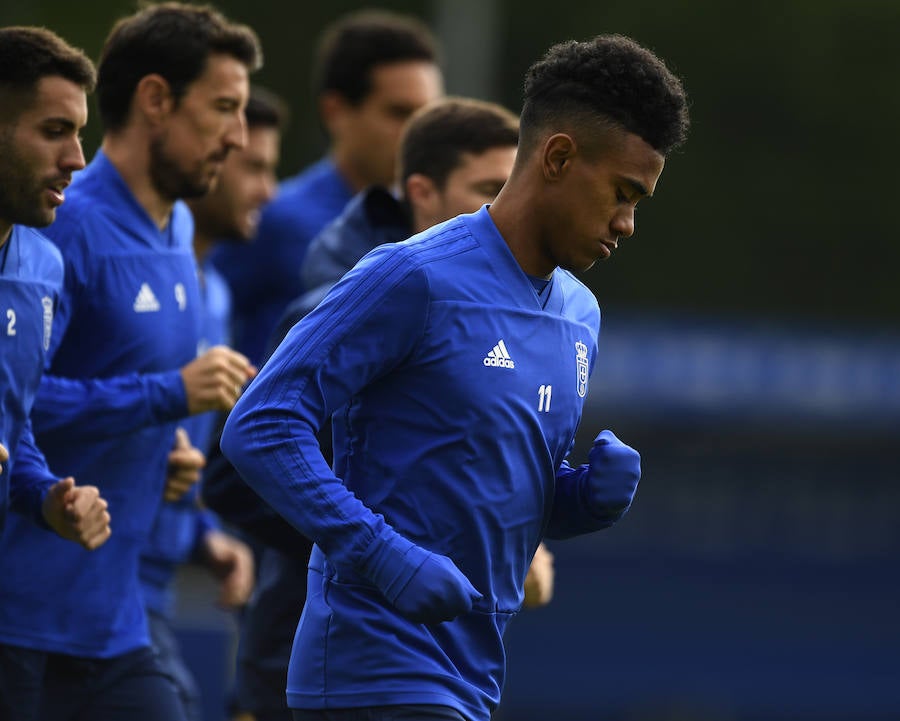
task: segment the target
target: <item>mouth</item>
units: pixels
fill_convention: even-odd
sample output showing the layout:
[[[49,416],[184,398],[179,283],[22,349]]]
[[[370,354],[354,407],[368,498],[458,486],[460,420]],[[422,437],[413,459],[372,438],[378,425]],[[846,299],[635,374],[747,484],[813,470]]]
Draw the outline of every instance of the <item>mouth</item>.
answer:
[[[52,206],[56,207],[62,204],[65,200],[64,191],[66,187],[70,184],[70,179],[62,178],[50,183],[45,186],[46,193]]]
[[[612,240],[600,240],[601,259],[606,259],[610,258],[613,252],[617,249],[618,245],[617,239]]]
[[[224,150],[215,153],[209,156],[208,160],[213,164],[218,166],[224,163],[228,155],[228,150]]]

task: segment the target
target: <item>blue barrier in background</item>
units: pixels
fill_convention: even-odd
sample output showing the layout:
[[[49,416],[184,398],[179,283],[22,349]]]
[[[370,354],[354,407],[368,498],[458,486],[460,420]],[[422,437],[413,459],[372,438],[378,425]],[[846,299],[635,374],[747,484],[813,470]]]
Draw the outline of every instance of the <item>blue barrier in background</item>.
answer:
[[[607,426],[642,452],[643,478],[634,506],[618,526],[595,535],[550,545],[557,564],[557,594],[549,608],[521,613],[508,630],[509,678],[497,721],[845,721],[877,721],[900,718],[900,448],[900,336],[888,332],[742,324],[737,321],[627,315],[615,311],[605,316],[598,359],[572,461],[583,461],[593,436]],[[207,721],[219,721],[226,685],[220,662],[234,632],[226,626],[190,636],[199,619],[209,617],[213,591],[186,602],[195,610],[179,617],[194,659],[213,696]]]
[[[900,334],[877,329],[851,331],[810,325],[771,325],[733,319],[713,319],[681,316],[642,316],[614,311],[604,315],[599,356],[588,398],[590,404],[615,407],[617,411],[649,413],[663,421],[708,416],[775,422],[788,420],[853,427],[885,426],[900,421]]]

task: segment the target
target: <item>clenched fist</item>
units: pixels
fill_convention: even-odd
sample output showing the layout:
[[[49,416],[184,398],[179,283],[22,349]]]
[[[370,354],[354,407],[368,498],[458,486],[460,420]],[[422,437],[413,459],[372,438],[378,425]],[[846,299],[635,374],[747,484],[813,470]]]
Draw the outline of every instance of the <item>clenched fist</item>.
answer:
[[[213,347],[183,367],[181,373],[185,388],[189,413],[193,415],[209,411],[228,411],[233,407],[245,384],[256,375],[257,370],[244,355],[221,344]]]
[[[74,478],[68,477],[61,480],[51,487],[44,499],[42,511],[45,520],[50,527],[62,537],[78,543],[88,550],[94,550],[103,544],[111,535],[110,516],[107,510],[107,503],[100,495],[98,488],[91,486],[76,486]]]

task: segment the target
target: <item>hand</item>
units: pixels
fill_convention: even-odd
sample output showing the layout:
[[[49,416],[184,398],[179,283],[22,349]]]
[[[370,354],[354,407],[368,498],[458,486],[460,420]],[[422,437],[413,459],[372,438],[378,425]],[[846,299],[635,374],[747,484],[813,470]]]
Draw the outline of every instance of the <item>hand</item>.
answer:
[[[213,410],[228,411],[233,407],[245,384],[256,375],[257,370],[245,356],[225,346],[215,346],[183,367],[180,372],[184,383],[188,406],[188,410],[191,415]]]
[[[226,608],[233,609],[245,605],[253,589],[255,576],[253,554],[247,545],[235,538],[220,531],[213,530],[206,533],[203,540],[204,546],[203,553],[205,566],[221,581],[219,604]]]
[[[0,443],[0,463],[5,463],[8,459],[8,452],[6,448]],[[0,466],[0,473],[2,473],[4,467]]]
[[[523,607],[528,608],[535,608],[543,606],[549,603],[553,596],[555,573],[553,554],[541,542],[535,553],[524,582],[524,598]]]
[[[592,509],[595,514],[608,516],[616,520],[626,512],[632,503],[641,475],[640,456],[637,451],[619,440],[610,430],[604,430],[597,437],[589,454],[589,490]]]
[[[175,434],[175,444],[168,456],[168,468],[164,496],[164,500],[168,502],[177,501],[193,487],[200,480],[201,470],[206,464],[206,457],[200,450],[193,446],[187,433],[183,428],[177,427]]]
[[[110,516],[107,510],[108,503],[100,497],[99,490],[93,486],[76,486],[73,477],[67,477],[54,484],[49,490],[44,498],[42,510],[45,521],[61,537],[78,543],[88,550],[94,550],[103,544],[111,535]]]
[[[417,623],[437,623],[450,620],[472,610],[474,602],[483,597],[448,557],[427,551],[388,529],[373,541],[372,547],[363,562],[361,572],[372,581],[384,595],[404,616]]]

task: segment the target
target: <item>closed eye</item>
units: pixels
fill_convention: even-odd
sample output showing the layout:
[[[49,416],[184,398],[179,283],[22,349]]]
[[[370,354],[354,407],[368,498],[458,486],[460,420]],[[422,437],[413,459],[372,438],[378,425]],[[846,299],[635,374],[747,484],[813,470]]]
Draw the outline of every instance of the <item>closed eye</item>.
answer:
[[[41,125],[41,132],[49,139],[58,139],[78,133],[75,124],[71,122],[63,120],[51,120]]]

